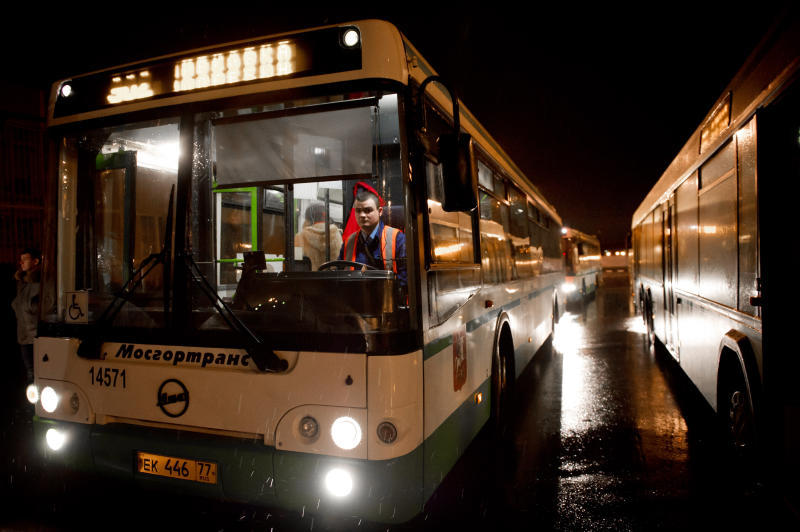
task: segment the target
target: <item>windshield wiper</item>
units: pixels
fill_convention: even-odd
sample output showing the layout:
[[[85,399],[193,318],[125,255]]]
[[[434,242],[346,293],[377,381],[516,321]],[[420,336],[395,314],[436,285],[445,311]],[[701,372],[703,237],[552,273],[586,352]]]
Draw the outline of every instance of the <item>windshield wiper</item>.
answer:
[[[211,284],[207,280],[190,254],[183,252],[181,256],[193,279],[204,293],[230,328],[246,338],[245,349],[255,363],[259,370],[273,372],[285,371],[288,367],[288,362],[277,355],[261,338],[251,331],[220,297]]]
[[[161,252],[150,255],[141,263],[94,324],[86,328],[81,335],[81,342],[76,353],[83,358],[96,359],[100,357],[100,348],[102,344],[101,331],[112,323],[119,312],[148,274],[159,264],[163,264],[164,308],[165,319],[169,316],[171,297],[171,257],[173,218],[173,201],[175,188],[173,184],[170,194],[164,243]],[[220,297],[202,273],[190,254],[182,251],[175,254],[181,258],[180,263],[186,267],[192,278],[199,286],[231,329],[246,338],[245,349],[260,370],[273,372],[284,371],[288,368],[288,362],[282,359],[241,321]]]

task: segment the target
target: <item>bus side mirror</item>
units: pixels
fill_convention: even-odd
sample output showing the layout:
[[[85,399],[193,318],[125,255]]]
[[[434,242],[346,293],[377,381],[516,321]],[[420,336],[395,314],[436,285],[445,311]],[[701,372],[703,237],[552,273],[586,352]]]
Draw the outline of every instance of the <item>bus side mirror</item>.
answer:
[[[477,208],[477,174],[474,159],[473,143],[470,135],[461,132],[458,98],[454,91],[446,85],[439,76],[433,75],[426,78],[420,85],[418,93],[418,114],[420,126],[416,134],[426,156],[437,164],[442,164],[442,178],[443,194],[442,209],[447,212],[471,211]],[[432,82],[438,82],[449,92],[452,103],[453,128],[452,132],[440,134],[439,138],[434,138],[427,133],[425,126],[424,101],[424,92],[427,85]]]
[[[442,209],[447,212],[466,211],[471,211],[477,208],[477,179],[472,138],[469,134],[457,133],[442,134],[438,140],[439,160],[442,165],[442,176],[443,196]]]

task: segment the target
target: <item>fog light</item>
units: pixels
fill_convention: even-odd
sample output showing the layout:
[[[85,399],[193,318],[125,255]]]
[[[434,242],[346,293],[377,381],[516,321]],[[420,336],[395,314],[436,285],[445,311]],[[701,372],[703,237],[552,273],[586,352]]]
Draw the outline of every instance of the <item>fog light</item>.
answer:
[[[308,439],[313,439],[318,435],[319,427],[318,423],[315,418],[310,416],[306,416],[301,419],[299,426],[299,431],[301,436]]]
[[[350,473],[342,469],[337,468],[329,471],[325,478],[325,483],[326,487],[331,494],[338,497],[343,497],[348,495],[351,493],[353,485],[353,480]]]
[[[39,395],[38,388],[35,384],[30,384],[26,389],[26,396],[28,401],[33,404],[37,403],[39,399]]]
[[[46,442],[49,448],[55,451],[57,451],[62,448],[66,440],[66,436],[63,432],[53,428],[49,428],[46,433]]]
[[[343,43],[348,47],[352,47],[357,45],[360,39],[359,33],[355,29],[350,29],[344,32],[343,39]]]
[[[361,429],[357,421],[350,417],[345,416],[335,420],[331,428],[331,435],[335,444],[342,449],[347,450],[353,449],[360,443],[361,437]]]
[[[391,444],[396,440],[397,436],[397,429],[391,422],[385,421],[379,424],[377,428],[377,435],[381,441],[387,444]]]
[[[41,393],[41,404],[44,410],[49,413],[53,413],[57,409],[59,401],[59,397],[55,390],[51,386],[46,386]]]

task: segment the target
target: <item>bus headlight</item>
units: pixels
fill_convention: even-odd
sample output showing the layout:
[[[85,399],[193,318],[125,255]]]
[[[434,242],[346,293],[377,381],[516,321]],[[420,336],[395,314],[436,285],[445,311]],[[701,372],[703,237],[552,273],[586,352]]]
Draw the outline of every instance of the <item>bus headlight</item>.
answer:
[[[342,449],[347,450],[353,449],[360,443],[362,435],[360,426],[357,421],[350,417],[344,416],[336,419],[333,423],[331,429],[331,435],[335,444]]]
[[[56,391],[50,386],[46,386],[41,393],[41,403],[42,407],[45,411],[49,413],[53,413],[57,409],[60,398]]]
[[[562,284],[562,290],[565,292],[570,293],[575,291],[576,287],[574,283],[568,282],[566,282]]]
[[[333,495],[337,497],[345,497],[351,493],[353,486],[353,480],[352,476],[348,471],[337,468],[333,468],[325,475],[325,485],[328,491]]]
[[[46,441],[49,448],[54,451],[57,451],[62,448],[66,440],[66,434],[58,429],[51,428],[47,430],[45,437]]]
[[[26,389],[26,397],[29,402],[33,404],[37,403],[39,399],[39,395],[38,388],[35,384],[30,384]]]
[[[360,36],[358,32],[354,29],[349,29],[344,32],[342,37],[342,41],[346,47],[352,48],[358,44],[360,40]]]

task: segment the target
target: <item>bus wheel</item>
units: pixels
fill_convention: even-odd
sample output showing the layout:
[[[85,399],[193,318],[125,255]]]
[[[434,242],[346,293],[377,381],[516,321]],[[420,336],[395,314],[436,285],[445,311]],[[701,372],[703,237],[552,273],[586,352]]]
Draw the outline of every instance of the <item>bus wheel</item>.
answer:
[[[514,379],[513,356],[513,344],[508,329],[504,329],[501,333],[495,353],[492,360],[491,419],[493,431],[500,439],[507,435],[512,416]]]
[[[721,384],[720,401],[718,405],[718,412],[724,433],[725,442],[730,452],[739,460],[750,458],[754,452],[756,440],[755,417],[751,398],[746,385],[745,380],[739,368],[733,368],[727,370]],[[729,368],[734,364],[728,364]]]

